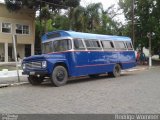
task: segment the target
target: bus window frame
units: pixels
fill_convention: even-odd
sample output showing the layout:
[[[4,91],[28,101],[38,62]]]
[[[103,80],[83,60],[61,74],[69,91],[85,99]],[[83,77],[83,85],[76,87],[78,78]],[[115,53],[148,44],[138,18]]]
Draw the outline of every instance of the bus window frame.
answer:
[[[126,45],[125,42],[126,41],[119,41],[113,40],[114,44],[116,50],[119,51],[119,50],[122,51],[127,51],[128,50]],[[122,42],[124,44],[125,48],[117,48],[116,44],[115,43],[118,42]]]
[[[104,51],[115,51],[116,50],[115,45],[113,40],[100,40],[102,47]],[[105,42],[106,41],[112,42],[113,46],[113,48],[104,48],[103,41]]]
[[[84,42],[87,50],[90,51],[103,51],[103,48],[101,44],[100,40],[96,39],[84,39]],[[87,41],[97,41],[98,42],[100,47],[87,47],[86,42]],[[88,50],[88,48],[89,48],[89,49]]]
[[[125,41],[125,45],[126,45],[128,51],[131,50],[131,51],[134,50],[133,45],[131,41]],[[127,43],[131,43],[130,44],[132,48],[130,49],[128,48]]]
[[[42,46],[42,53],[45,54],[52,52],[53,52],[53,48],[52,45],[53,47],[53,42],[51,41],[47,41],[43,43],[42,44],[41,48]],[[50,43],[51,51],[46,53],[46,49],[44,53],[44,44],[47,44],[45,43]]]
[[[70,42],[71,44],[71,49],[69,50],[65,50],[68,51],[72,51],[73,49],[73,38],[71,37],[61,37],[59,38],[55,38],[49,39],[41,43],[41,46],[43,46],[43,44],[48,42],[52,42],[52,52],[54,52],[53,49],[53,42],[59,40],[65,40],[66,39],[72,41]],[[60,52],[65,52],[63,51],[59,51]],[[42,54],[46,54],[48,53],[44,53]],[[43,48],[42,51],[43,53]],[[58,52],[58,51],[57,51],[57,52]]]
[[[54,44],[54,42],[64,40],[69,40],[71,45],[70,44],[71,48],[67,50],[58,51],[54,51],[53,47],[52,50],[53,48],[53,52],[61,52],[68,51],[72,50],[73,46],[72,45],[72,40],[70,39],[61,39],[57,40],[53,40],[52,43],[52,48]]]
[[[86,50],[86,46],[84,42],[84,39],[78,38],[72,38],[73,44],[72,42],[73,48],[72,46],[73,50],[80,51]],[[74,41],[77,40],[81,40],[84,47],[84,49],[76,49],[75,46]]]

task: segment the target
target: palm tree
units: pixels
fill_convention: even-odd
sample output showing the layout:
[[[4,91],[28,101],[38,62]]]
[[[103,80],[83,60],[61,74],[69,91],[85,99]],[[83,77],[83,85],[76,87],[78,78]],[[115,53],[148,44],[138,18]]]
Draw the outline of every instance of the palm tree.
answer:
[[[88,22],[87,20],[88,24],[88,27],[89,31],[94,32],[96,28],[97,29],[100,25],[101,19],[102,15],[101,17],[102,14],[101,14],[103,10],[102,4],[100,3],[94,3],[90,4],[86,7],[87,13]]]
[[[96,29],[100,26],[101,22],[101,17],[102,17],[101,15],[103,8],[101,3],[93,3],[91,4],[90,4],[86,7],[78,6],[75,8],[70,8],[68,12],[68,16],[70,21],[70,29],[72,30],[86,32],[95,32]]]
[[[73,12],[72,16],[73,14],[72,19],[73,23],[73,27],[75,31],[79,31],[86,32],[87,30],[87,26],[86,28],[87,24],[86,19],[87,19],[86,14],[86,9],[84,7],[80,6],[76,7],[73,11]]]

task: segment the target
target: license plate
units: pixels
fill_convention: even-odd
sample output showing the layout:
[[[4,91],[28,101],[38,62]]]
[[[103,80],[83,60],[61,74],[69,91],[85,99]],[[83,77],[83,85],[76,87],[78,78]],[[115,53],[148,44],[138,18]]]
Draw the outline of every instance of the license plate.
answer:
[[[35,72],[30,72],[30,75],[35,75]]]

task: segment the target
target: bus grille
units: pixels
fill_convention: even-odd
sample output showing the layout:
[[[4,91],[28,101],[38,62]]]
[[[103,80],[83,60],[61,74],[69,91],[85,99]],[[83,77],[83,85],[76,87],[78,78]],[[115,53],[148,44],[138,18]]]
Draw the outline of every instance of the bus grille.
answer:
[[[30,63],[26,63],[26,68],[29,69],[41,69],[42,67],[42,62],[28,62]]]

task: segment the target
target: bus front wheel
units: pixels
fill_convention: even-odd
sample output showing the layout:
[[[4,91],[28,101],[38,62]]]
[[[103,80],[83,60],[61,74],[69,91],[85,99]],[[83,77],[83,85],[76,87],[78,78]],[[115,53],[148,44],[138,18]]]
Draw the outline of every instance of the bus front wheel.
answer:
[[[29,75],[28,80],[30,84],[34,85],[38,85],[42,83],[44,79],[44,77],[39,77],[31,75]]]
[[[66,84],[68,79],[68,74],[66,68],[62,66],[56,66],[53,71],[51,78],[51,83],[53,84],[57,87],[62,86]]]
[[[121,66],[118,64],[116,64],[113,69],[113,72],[112,72],[107,73],[113,77],[119,77],[121,74]]]

